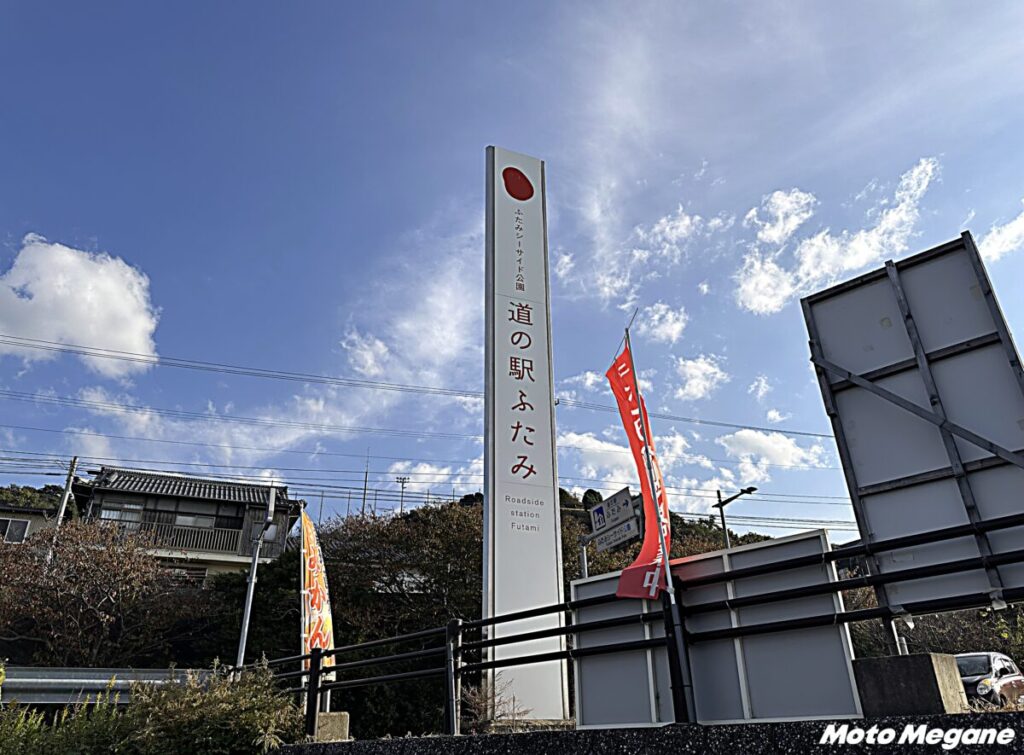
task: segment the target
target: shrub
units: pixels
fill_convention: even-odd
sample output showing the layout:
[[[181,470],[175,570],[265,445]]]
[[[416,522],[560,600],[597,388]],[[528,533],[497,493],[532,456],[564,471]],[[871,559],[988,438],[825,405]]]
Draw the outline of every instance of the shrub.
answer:
[[[265,753],[283,744],[298,741],[303,737],[303,718],[299,710],[277,690],[269,672],[263,668],[234,683],[218,672],[206,680],[192,674],[179,684],[137,686],[133,691],[131,704],[120,710],[110,693],[64,708],[48,723],[41,713],[19,706],[0,707],[0,755],[21,755],[25,753],[44,753],[48,755],[179,755],[183,753],[203,753],[218,755]]]
[[[90,755],[103,755],[113,753],[136,752],[130,743],[131,721],[117,710],[117,699],[108,692],[64,708],[55,715],[52,722],[48,722],[41,712],[23,706],[6,706],[0,710],[0,755],[31,753]]]
[[[140,687],[133,691],[131,714],[137,728],[134,737],[141,755],[177,755],[188,752],[200,752],[212,755],[228,755],[271,751],[281,744],[299,741],[304,733],[302,713],[277,688],[269,671],[264,668],[247,674],[239,681],[232,682],[222,674],[216,674],[204,681],[190,674],[182,684]]]
[[[24,753],[44,752],[43,744],[46,731],[46,726],[42,714],[29,709],[6,706],[0,709],[0,755],[20,755]]]

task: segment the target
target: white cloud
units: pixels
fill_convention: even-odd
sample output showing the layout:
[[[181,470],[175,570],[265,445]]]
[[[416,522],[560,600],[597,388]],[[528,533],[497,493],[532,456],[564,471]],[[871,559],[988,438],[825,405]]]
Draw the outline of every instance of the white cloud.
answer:
[[[149,357],[157,356],[153,338],[160,312],[151,304],[148,277],[119,258],[103,253],[93,253],[50,242],[38,235],[30,234],[24,237],[21,248],[10,269],[0,277],[0,332],[21,337],[131,352]],[[81,360],[94,372],[104,377],[123,379],[150,368],[148,363],[82,356]],[[28,362],[54,358],[56,353],[0,344],[0,355],[16,355]]]
[[[641,314],[637,329],[638,333],[647,337],[654,341],[673,344],[677,342],[682,335],[689,319],[684,307],[673,310],[669,305],[659,301],[643,310]]]
[[[700,216],[687,213],[680,204],[675,211],[660,218],[649,227],[637,226],[636,234],[642,244],[650,249],[656,254],[672,262],[678,262],[682,256],[685,243],[700,231],[703,221]]]
[[[708,281],[704,280],[698,284],[698,290],[701,295],[704,296],[708,295],[710,292],[710,285]]]
[[[825,466],[825,451],[819,443],[808,447],[802,447],[790,437],[777,432],[767,432],[745,429],[741,430],[716,438],[716,442],[725,449],[730,456],[741,461],[736,471],[740,484],[763,482],[770,479],[770,465],[820,467]]]
[[[409,478],[404,489],[408,492],[424,493],[430,491],[438,491],[450,487],[452,478],[452,466],[433,464],[426,462],[398,461],[391,464],[388,469],[388,475],[392,477],[399,476],[405,476]],[[386,484],[400,488],[401,484],[387,479]]]
[[[731,379],[729,375],[721,368],[721,356],[702,354],[692,359],[678,358],[675,366],[676,372],[683,382],[675,390],[675,397],[682,400],[698,400],[710,396],[718,387]]]
[[[1016,251],[1024,247],[1024,210],[1018,216],[1001,226],[993,225],[988,232],[979,242],[979,253],[988,261],[994,261],[1009,253]]]
[[[655,444],[662,471],[667,476],[681,466],[690,465],[696,465],[708,469],[714,469],[714,464],[704,455],[692,453],[690,443],[684,435],[673,429],[669,432],[657,434],[655,438]]]
[[[557,255],[554,268],[554,274],[559,281],[566,281],[570,279],[575,268],[575,262],[572,254],[565,252]]]
[[[637,473],[627,446],[600,439],[592,433],[565,432],[558,434],[557,445],[561,453],[572,454],[575,458],[577,471],[580,477],[604,481],[610,486],[618,485],[625,481],[637,480]]]
[[[766,375],[760,374],[753,381],[748,388],[748,393],[754,395],[757,401],[761,401],[772,391],[772,386]]]
[[[390,351],[387,345],[377,337],[370,335],[363,335],[354,327],[349,329],[341,343],[342,347],[348,352],[349,363],[356,372],[363,377],[372,378],[384,375],[390,355]]]
[[[744,225],[757,227],[757,239],[763,243],[780,246],[805,222],[812,217],[817,200],[813,194],[794,188],[789,191],[777,190],[763,199],[760,209],[754,208],[749,211],[744,220]],[[765,219],[760,219],[763,212]]]
[[[562,385],[573,386],[578,386],[587,391],[591,392],[600,390],[606,386],[607,382],[605,376],[595,371],[584,371],[584,372],[571,376],[560,381]]]
[[[766,418],[769,423],[776,424],[780,423],[790,418],[792,415],[787,413],[783,413],[774,408],[767,409]]]
[[[853,233],[845,231],[835,236],[827,229],[801,241],[794,252],[794,265],[788,269],[780,264],[781,252],[765,252],[755,247],[750,248],[737,275],[736,301],[739,306],[757,314],[770,314],[781,310],[794,296],[807,294],[833,283],[841,276],[905,251],[919,215],[919,202],[938,173],[939,163],[933,158],[924,158],[901,177],[893,201],[876,206],[877,221],[873,226]]]

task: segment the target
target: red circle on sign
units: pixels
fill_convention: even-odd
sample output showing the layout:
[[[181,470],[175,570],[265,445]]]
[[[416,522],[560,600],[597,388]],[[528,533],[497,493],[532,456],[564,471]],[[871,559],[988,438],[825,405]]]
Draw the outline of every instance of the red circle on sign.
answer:
[[[521,201],[529,200],[534,194],[534,190],[533,186],[525,174],[515,167],[508,167],[503,170],[502,175],[503,180],[507,193],[514,198]]]

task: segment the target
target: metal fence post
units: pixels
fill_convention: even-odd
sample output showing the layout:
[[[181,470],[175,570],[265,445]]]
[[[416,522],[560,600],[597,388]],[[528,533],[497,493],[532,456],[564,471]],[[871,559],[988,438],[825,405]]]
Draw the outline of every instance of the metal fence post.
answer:
[[[461,681],[460,676],[462,619],[454,618],[449,621],[446,628],[446,679],[445,734],[456,736],[460,734],[460,703]]]
[[[677,605],[671,602],[667,591],[662,591],[661,598],[669,668],[674,717],[677,724],[696,720],[692,699],[692,690],[688,689],[690,677],[685,647],[682,637],[683,628]]]
[[[305,714],[305,732],[308,737],[315,737],[317,732],[319,711],[322,658],[323,652],[321,648],[315,647],[311,650],[310,666],[307,687]]]

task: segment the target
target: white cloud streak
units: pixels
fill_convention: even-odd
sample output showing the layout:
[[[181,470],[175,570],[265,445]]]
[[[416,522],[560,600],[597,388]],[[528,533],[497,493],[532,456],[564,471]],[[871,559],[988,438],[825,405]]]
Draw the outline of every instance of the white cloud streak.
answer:
[[[842,276],[905,251],[919,216],[919,205],[925,193],[937,175],[940,164],[933,158],[923,158],[901,177],[892,202],[876,207],[877,222],[871,227],[855,232],[844,231],[837,235],[827,229],[800,241],[793,254],[794,264],[788,268],[781,264],[782,252],[767,252],[755,246],[750,249],[735,277],[737,284],[735,295],[739,307],[757,314],[765,315],[778,312],[794,297],[807,294],[831,284]]]
[[[1024,210],[1013,219],[1002,225],[993,225],[979,243],[979,252],[989,262],[995,261],[1012,252],[1024,248]]]
[[[749,211],[744,220],[744,225],[756,227],[758,241],[771,245],[782,246],[802,224],[812,217],[817,200],[814,195],[795,188],[788,191],[777,190],[763,199],[760,208],[754,208]]]
[[[760,374],[753,381],[748,388],[748,393],[754,396],[758,402],[763,401],[766,396],[771,392],[772,386],[766,375]]]

